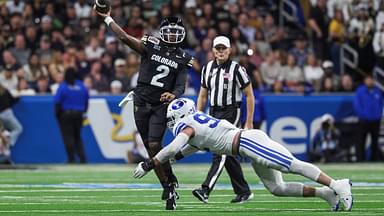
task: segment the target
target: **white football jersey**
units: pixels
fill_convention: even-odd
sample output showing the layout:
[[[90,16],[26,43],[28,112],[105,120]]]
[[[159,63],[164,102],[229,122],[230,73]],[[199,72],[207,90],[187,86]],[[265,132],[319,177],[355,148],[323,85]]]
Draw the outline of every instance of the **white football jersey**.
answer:
[[[193,128],[195,133],[193,137],[189,140],[188,144],[202,150],[210,151],[214,153],[232,155],[232,146],[233,140],[235,136],[240,130],[232,124],[226,120],[217,119],[209,115],[202,112],[197,112],[184,118],[177,122],[177,123],[173,129],[173,134],[176,136],[184,129],[187,127]]]

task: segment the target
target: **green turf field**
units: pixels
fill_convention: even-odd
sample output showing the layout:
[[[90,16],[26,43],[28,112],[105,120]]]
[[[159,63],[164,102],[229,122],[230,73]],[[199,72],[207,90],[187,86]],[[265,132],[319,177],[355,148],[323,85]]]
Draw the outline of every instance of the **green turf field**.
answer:
[[[178,206],[176,212],[169,212],[164,210],[164,203],[160,199],[161,190],[152,171],[141,180],[132,179],[133,166],[123,165],[85,165],[63,166],[39,166],[29,167],[37,169],[0,169],[0,215],[129,215],[150,215],[154,216],[163,215],[213,216],[226,215],[333,215],[337,214],[360,215],[384,215],[384,163],[379,164],[349,164],[319,165],[322,169],[336,178],[351,178],[354,183],[353,191],[355,199],[353,212],[328,213],[328,205],[323,201],[317,198],[290,198],[274,197],[261,186],[259,181],[249,164],[243,164],[245,175],[255,195],[254,199],[247,203],[241,204],[234,204],[228,203],[234,196],[226,173],[224,171],[217,185],[217,189],[212,193],[209,199],[209,204],[203,204],[192,196],[191,190],[199,186],[206,174],[208,168],[208,164],[190,165],[178,164],[174,166],[180,182]],[[309,183],[305,178],[292,175],[284,175],[285,180],[295,180]]]

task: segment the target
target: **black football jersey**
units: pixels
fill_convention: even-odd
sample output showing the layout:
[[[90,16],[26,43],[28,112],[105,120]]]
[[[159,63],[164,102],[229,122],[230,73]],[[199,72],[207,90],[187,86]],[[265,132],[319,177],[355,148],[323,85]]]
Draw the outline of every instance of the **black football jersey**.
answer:
[[[167,92],[173,93],[178,97],[184,92],[187,73],[187,69],[192,66],[193,57],[180,48],[169,47],[158,38],[146,35],[141,40],[146,48],[146,52],[141,57],[141,62],[137,86],[135,89],[135,94],[141,99],[150,104],[156,104],[160,103],[160,97],[162,93]]]

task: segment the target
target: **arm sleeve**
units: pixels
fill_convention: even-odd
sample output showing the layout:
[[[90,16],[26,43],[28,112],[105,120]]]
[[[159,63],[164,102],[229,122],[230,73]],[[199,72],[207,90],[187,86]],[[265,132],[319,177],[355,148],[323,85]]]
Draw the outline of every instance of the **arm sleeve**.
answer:
[[[187,144],[181,149],[181,153],[184,157],[187,156],[188,156],[198,151],[199,149],[195,147],[188,144]]]
[[[189,140],[189,136],[184,133],[181,133],[177,135],[173,141],[159,152],[155,157],[160,163],[165,163],[163,162],[167,161],[177,153],[188,141]]]
[[[176,97],[177,98],[183,94],[185,90],[187,78],[187,73],[186,69],[183,70],[179,72],[177,76],[175,86],[173,91],[172,92]]]

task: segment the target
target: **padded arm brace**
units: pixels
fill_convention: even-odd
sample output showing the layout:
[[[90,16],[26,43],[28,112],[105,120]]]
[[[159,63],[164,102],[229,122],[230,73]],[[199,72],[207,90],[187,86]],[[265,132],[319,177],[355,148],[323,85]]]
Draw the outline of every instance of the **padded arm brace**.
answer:
[[[183,147],[183,145],[187,143],[189,139],[189,136],[186,134],[182,132],[178,134],[171,143],[161,150],[155,157],[160,163],[164,163],[164,162],[169,160],[170,158],[174,157],[177,152]]]

